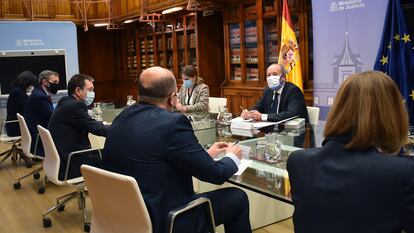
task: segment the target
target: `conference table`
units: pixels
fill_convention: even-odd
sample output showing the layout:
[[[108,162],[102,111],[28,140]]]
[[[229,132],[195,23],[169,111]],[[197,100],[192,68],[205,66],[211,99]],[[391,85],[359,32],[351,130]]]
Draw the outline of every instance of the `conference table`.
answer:
[[[313,125],[307,124],[299,129],[291,130],[275,127],[277,129],[272,131],[281,143],[282,151],[282,157],[280,161],[276,162],[268,162],[262,157],[257,156],[256,146],[259,141],[265,141],[265,133],[260,131],[252,132],[252,136],[242,136],[231,134],[232,130],[228,127],[224,129],[225,133],[219,131],[226,127],[221,126],[214,122],[192,122],[193,126],[194,132],[201,145],[207,148],[216,141],[234,142],[239,141],[239,145],[245,146],[249,148],[248,155],[244,155],[244,159],[250,160],[246,169],[241,175],[235,175],[228,180],[229,183],[236,185],[277,200],[290,204],[292,204],[290,193],[290,187],[286,165],[287,159],[291,152],[298,150],[309,148],[320,147],[322,142],[322,136],[324,124],[322,121],[317,125]]]
[[[200,144],[207,149],[210,146],[215,142],[220,141],[224,141],[230,143],[238,141],[238,145],[244,147],[244,152],[243,159],[249,162],[247,167],[241,175],[233,175],[224,185],[215,185],[200,181],[195,178],[193,180],[194,188],[195,192],[205,192],[227,187],[238,187],[245,191],[249,197],[250,207],[250,216],[252,228],[256,229],[290,217],[293,212],[293,207],[290,192],[290,186],[286,164],[287,159],[291,152],[307,148],[320,147],[323,139],[322,135],[325,122],[321,122],[317,125],[311,125],[307,124],[302,128],[295,130],[291,130],[283,129],[283,126],[277,127],[272,131],[277,134],[277,139],[281,142],[282,154],[281,160],[275,163],[270,163],[256,156],[256,145],[265,140],[265,134],[257,130],[253,130],[250,135],[242,133],[243,136],[233,134],[229,125],[218,124],[215,120],[201,122],[192,122],[194,132]],[[90,135],[92,147],[97,148],[103,148],[106,138]],[[113,119],[103,119],[109,122],[113,120]],[[119,112],[113,115],[114,118]],[[246,153],[246,148],[249,148]]]

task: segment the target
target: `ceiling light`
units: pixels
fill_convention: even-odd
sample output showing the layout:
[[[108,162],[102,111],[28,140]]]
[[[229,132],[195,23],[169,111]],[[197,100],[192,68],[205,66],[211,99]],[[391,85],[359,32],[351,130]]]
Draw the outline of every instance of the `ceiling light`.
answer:
[[[110,25],[107,23],[97,23],[93,25],[95,26],[93,27],[102,27]]]
[[[126,20],[122,23],[127,24],[134,22],[135,21],[131,19],[127,19],[129,20]]]
[[[179,11],[185,9],[181,6],[177,7],[175,7],[167,9],[163,11],[162,10],[162,14],[167,14]]]

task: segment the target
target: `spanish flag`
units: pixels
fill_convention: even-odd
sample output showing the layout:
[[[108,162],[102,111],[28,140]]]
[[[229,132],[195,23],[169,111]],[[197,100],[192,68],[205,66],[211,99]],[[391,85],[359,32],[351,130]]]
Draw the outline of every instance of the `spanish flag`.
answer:
[[[291,19],[288,8],[288,0],[283,0],[282,21],[281,44],[278,63],[285,67],[288,73],[287,76],[287,81],[294,83],[297,86],[303,91],[302,75],[301,68],[299,50],[297,42],[295,33]]]

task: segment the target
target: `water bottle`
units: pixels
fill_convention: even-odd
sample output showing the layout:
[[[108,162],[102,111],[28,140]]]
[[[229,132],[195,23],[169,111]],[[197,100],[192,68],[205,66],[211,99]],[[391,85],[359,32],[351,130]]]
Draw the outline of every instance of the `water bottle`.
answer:
[[[92,109],[93,113],[93,118],[98,121],[103,121],[102,115],[101,104],[100,102],[96,102],[95,104],[94,102],[94,108]]]
[[[126,105],[127,107],[135,104],[136,102],[137,101],[133,100],[133,96],[132,95],[128,95],[127,97],[127,101]]]

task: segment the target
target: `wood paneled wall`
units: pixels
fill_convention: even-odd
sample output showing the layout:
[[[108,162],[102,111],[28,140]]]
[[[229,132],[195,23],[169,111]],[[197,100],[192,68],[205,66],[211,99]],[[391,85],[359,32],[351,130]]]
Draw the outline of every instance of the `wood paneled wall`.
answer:
[[[223,17],[221,12],[215,12],[215,14],[204,18],[200,13],[197,22],[198,38],[198,53],[200,57],[198,66],[200,70],[199,71],[200,76],[205,80],[204,82],[209,86],[210,92],[210,96],[215,97],[221,97],[221,91],[220,86],[225,79],[224,72],[224,62]]]
[[[126,105],[126,95],[134,95],[135,99],[137,90],[133,80],[127,80],[119,71],[119,45],[121,42],[122,31],[116,30],[94,29],[84,32],[82,28],[78,27],[78,43],[79,65],[80,72],[91,76],[95,79],[94,86],[95,84],[96,100],[98,101],[113,102],[118,106]]]
[[[57,1],[45,0],[35,0],[31,1],[15,0],[0,0],[0,18],[11,20],[15,19],[20,20],[31,20],[32,18],[35,20],[69,20],[78,23],[82,23],[84,18],[82,12],[86,10],[88,21],[92,23],[98,21],[107,20],[109,16],[109,2],[101,1],[90,1],[86,0],[84,5],[82,1],[62,0]]]
[[[102,0],[98,1],[94,0],[79,0],[75,1],[71,0],[61,0],[57,1],[51,0],[0,0],[0,19],[13,20],[69,20],[81,24],[84,22],[84,16],[82,12],[86,11],[87,21],[88,23],[92,23],[102,21],[106,21],[110,15],[110,7],[112,7],[112,20],[116,23],[132,17],[139,17],[142,5],[140,0]],[[145,4],[145,9],[149,12],[159,11],[160,9],[185,4],[188,0],[144,0]]]

